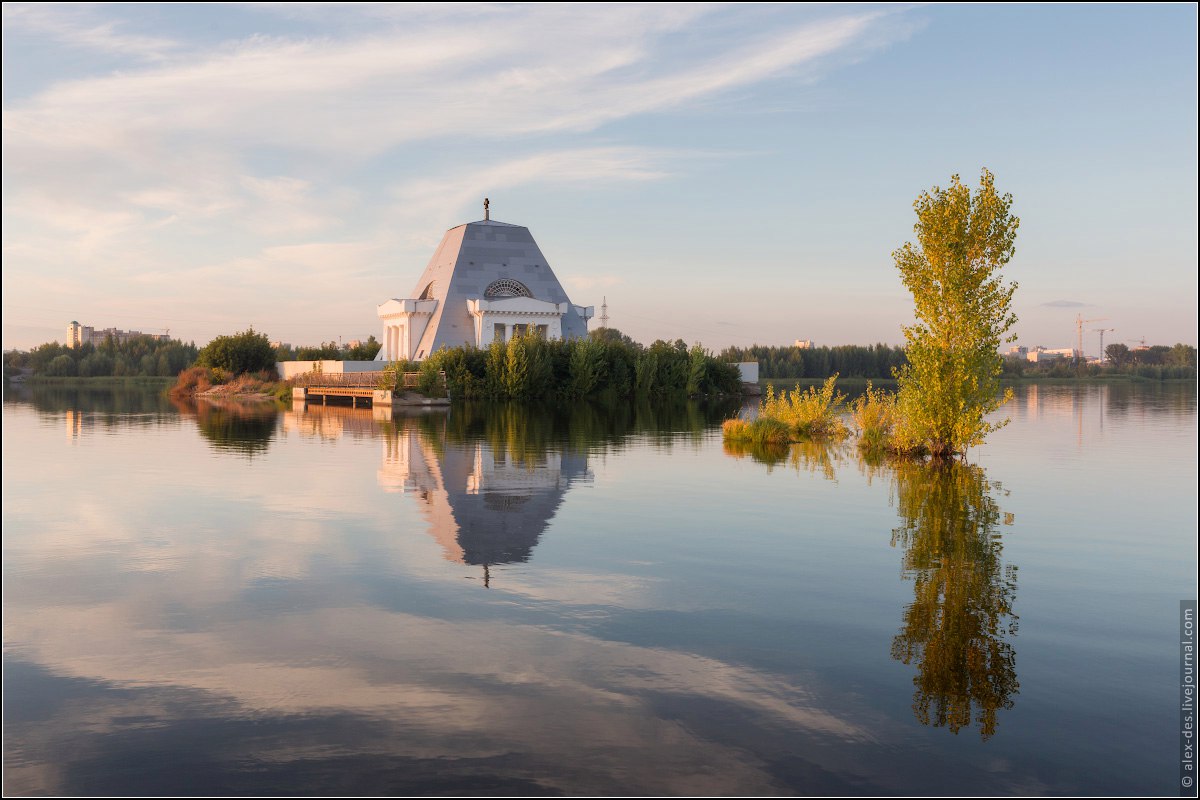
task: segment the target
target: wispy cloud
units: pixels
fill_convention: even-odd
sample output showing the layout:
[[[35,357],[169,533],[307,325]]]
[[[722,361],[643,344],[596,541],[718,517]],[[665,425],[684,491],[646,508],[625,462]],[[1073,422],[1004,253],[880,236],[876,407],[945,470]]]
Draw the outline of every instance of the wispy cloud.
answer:
[[[204,42],[182,27],[161,35],[106,6],[5,6],[5,36],[43,39],[47,51],[120,54],[121,70],[50,81],[37,91],[11,93],[4,109],[3,141],[6,289],[21,290],[21,278],[66,264],[91,280],[152,272],[166,275],[216,263],[284,270],[269,248],[336,239],[425,245],[485,193],[523,185],[573,186],[661,180],[701,156],[687,139],[650,146],[623,139],[614,124],[708,104],[780,77],[811,79],[832,64],[907,32],[896,13],[831,7],[806,12],[770,7],[755,10],[772,24],[745,25],[721,5],[531,6],[520,5],[351,7],[266,5],[247,8],[271,32]],[[284,272],[266,272],[266,280],[286,278]],[[289,19],[272,29],[272,17]]]
[[[422,231],[419,241],[424,245],[436,242],[440,234],[439,227],[456,220],[463,207],[472,204],[489,192],[531,184],[547,186],[586,185],[608,182],[635,182],[655,180],[669,175],[666,164],[680,154],[653,148],[629,147],[598,147],[554,150],[503,161],[485,167],[465,166],[439,175],[410,180],[393,188],[391,193],[396,200],[391,219],[425,220],[425,224],[413,228]]]
[[[3,8],[3,18],[6,34],[20,33],[45,35],[67,45],[125,58],[159,61],[180,47],[179,42],[171,38],[142,35],[123,30],[121,24],[115,21],[97,19],[95,8],[87,5],[64,5],[7,3]]]
[[[1070,300],[1056,300],[1040,304],[1044,307],[1063,308],[1080,308],[1089,306],[1093,304],[1083,302]]]

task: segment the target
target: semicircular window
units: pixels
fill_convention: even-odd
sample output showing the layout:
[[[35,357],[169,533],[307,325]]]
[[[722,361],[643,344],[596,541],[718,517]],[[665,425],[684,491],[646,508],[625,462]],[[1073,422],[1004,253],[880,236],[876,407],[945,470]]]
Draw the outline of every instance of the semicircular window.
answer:
[[[421,300],[426,300],[433,299],[433,294],[436,284],[436,280],[428,284],[423,291],[418,299]]]
[[[493,282],[487,286],[484,293],[485,297],[491,299],[499,298],[520,297],[532,298],[533,296],[529,289],[523,284],[518,281],[512,279],[504,278]]]

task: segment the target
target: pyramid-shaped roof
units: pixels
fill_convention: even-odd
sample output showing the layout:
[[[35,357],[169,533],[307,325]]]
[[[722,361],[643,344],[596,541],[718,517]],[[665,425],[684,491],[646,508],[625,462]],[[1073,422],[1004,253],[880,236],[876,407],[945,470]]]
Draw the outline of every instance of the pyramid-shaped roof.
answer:
[[[444,346],[451,347],[475,344],[475,329],[468,307],[468,300],[512,296],[529,296],[538,301],[568,304],[561,321],[563,338],[583,337],[587,335],[587,321],[571,303],[528,228],[487,219],[457,226],[447,231],[413,290],[412,299],[438,300],[436,309],[418,344],[412,349],[416,358],[423,358]]]

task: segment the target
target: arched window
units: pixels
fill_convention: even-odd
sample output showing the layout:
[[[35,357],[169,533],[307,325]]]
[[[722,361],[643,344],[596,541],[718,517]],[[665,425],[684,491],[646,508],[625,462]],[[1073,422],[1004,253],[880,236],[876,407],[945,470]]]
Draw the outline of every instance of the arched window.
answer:
[[[513,297],[522,297],[533,298],[532,294],[526,286],[518,281],[511,279],[505,278],[493,282],[486,287],[484,294],[487,299],[493,299]]]

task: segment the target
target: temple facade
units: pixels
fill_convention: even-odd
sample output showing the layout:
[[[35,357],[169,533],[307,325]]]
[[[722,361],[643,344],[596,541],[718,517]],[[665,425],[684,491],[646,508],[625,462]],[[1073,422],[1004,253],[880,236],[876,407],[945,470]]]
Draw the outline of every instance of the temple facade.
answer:
[[[572,304],[529,231],[526,227],[491,220],[486,199],[484,220],[460,225],[447,231],[409,298],[393,298],[378,306],[378,316],[382,324],[382,345],[376,361],[421,360],[442,347],[474,346],[483,349],[496,340],[506,341],[514,336],[536,331],[551,339],[587,336],[588,321],[595,309]]]

